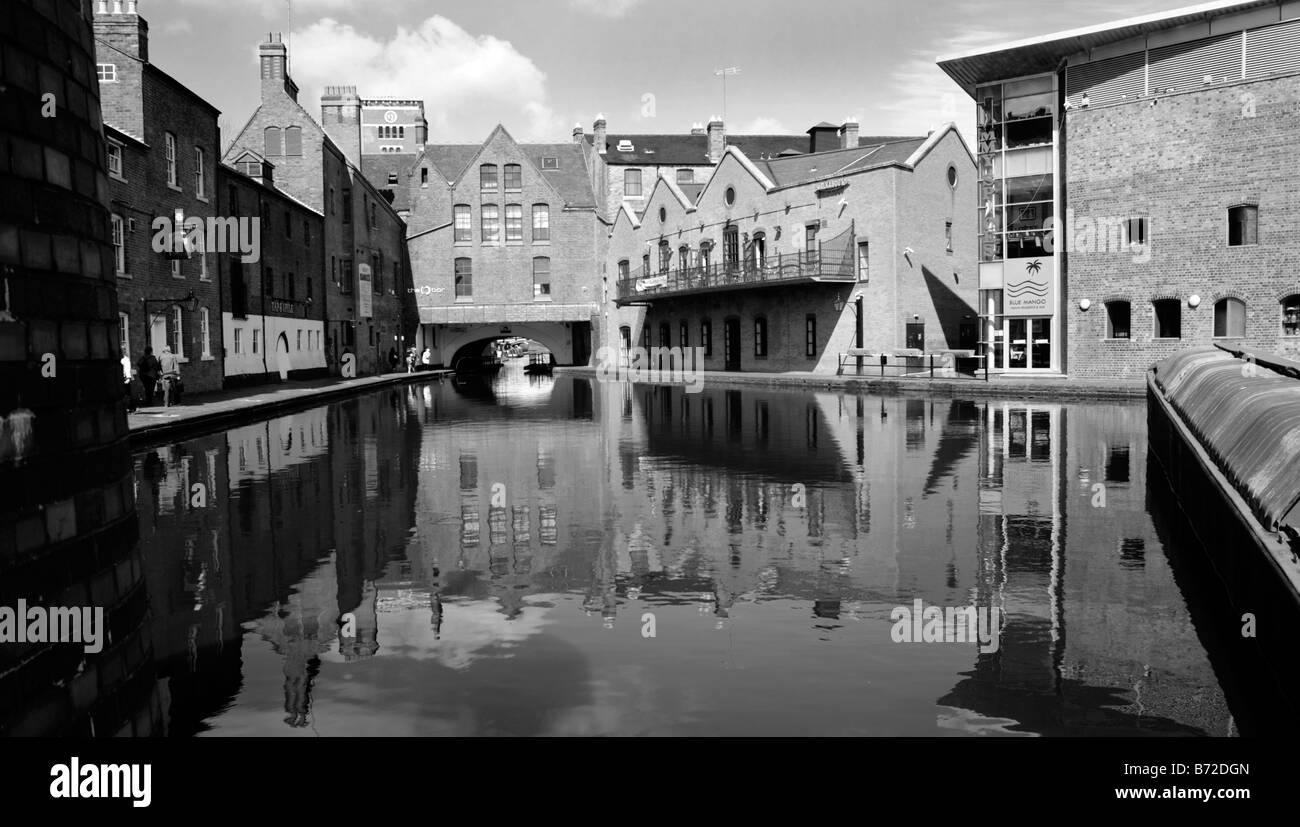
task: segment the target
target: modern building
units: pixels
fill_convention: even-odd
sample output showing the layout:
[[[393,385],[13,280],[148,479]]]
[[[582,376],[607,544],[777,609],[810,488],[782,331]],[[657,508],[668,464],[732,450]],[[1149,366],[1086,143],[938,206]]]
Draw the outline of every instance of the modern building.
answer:
[[[627,347],[703,347],[707,370],[836,372],[849,349],[864,349],[876,354],[973,352],[976,341],[975,279],[975,218],[965,206],[975,194],[975,161],[953,124],[922,138],[906,138],[757,160],[731,145],[698,193],[691,194],[668,175],[660,174],[639,217],[625,201],[614,221],[609,240],[607,270],[616,290],[619,330],[609,337]]]
[[[1300,3],[1256,0],[1249,2],[1215,2],[1039,37],[939,59],[939,64],[976,102],[980,188],[974,208],[979,216],[981,338],[995,371],[1095,379],[1137,380],[1154,362],[1194,344],[1220,343],[1294,356],[1300,353],[1300,241],[1291,230],[1300,222],[1300,175],[1290,153],[1300,124]]]
[[[217,265],[222,287],[221,324],[225,343],[224,370],[227,387],[260,382],[318,377],[328,374],[325,359],[325,301],[318,299],[327,286],[321,279],[327,268],[324,262],[324,216],[274,185],[274,165],[251,150],[246,150],[217,168],[218,200],[222,214],[239,222],[248,222],[250,230],[259,234],[258,255],[254,261],[237,251],[219,256]]]
[[[416,323],[405,242],[406,225],[387,198],[362,173],[362,102],[353,86],[330,86],[322,96],[322,120],[318,123],[297,100],[298,89],[288,71],[288,51],[279,34],[272,34],[260,46],[261,102],[226,152],[224,161],[235,164],[249,150],[274,165],[275,186],[323,217],[322,269],[310,276],[322,288],[313,301],[324,303],[324,356],[330,375],[367,375],[388,371],[388,351],[404,352],[414,332]]]
[[[123,353],[136,363],[149,345],[157,356],[166,345],[179,357],[186,392],[214,391],[222,387],[220,301],[214,251],[206,249],[206,234],[195,233],[188,249],[175,235],[189,219],[207,220],[217,215],[215,178],[220,149],[217,109],[149,61],[148,25],[135,2],[97,1],[93,18],[97,67],[105,132],[112,233]],[[160,233],[170,237],[158,244]]]
[[[520,144],[500,125],[480,144],[428,144],[410,169],[405,196],[410,209],[408,242],[421,324],[416,346],[431,349],[434,363],[453,367],[459,358],[479,356],[489,341],[504,337],[525,337],[544,345],[561,365],[587,365],[593,351],[592,332],[606,298],[600,286],[601,253],[606,232],[594,183],[598,176],[591,149],[582,143]]]

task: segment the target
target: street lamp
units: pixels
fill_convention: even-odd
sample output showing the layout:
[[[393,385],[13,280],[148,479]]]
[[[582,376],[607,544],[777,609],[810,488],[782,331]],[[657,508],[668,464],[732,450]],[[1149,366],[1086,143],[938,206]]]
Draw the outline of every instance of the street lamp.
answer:
[[[192,289],[185,298],[142,298],[145,321],[144,335],[145,341],[149,343],[150,332],[155,318],[149,315],[149,304],[162,304],[168,306],[174,305],[182,308],[191,314],[197,311],[199,300]]]

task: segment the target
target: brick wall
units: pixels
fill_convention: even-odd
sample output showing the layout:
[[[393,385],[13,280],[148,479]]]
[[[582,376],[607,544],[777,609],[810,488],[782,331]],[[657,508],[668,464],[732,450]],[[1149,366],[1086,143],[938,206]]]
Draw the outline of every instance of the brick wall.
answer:
[[[89,2],[17,0],[0,4],[0,87],[0,192],[0,277],[7,293],[0,323],[0,504],[0,605],[15,606],[18,599],[45,606],[100,606],[113,637],[100,654],[85,654],[81,647],[33,643],[0,645],[0,735],[153,734],[161,722],[161,707],[152,675],[150,642],[141,633],[148,606],[142,581],[121,368],[118,360],[117,303],[109,229],[108,190]],[[41,115],[46,93],[54,95],[53,118]]]
[[[1295,136],[1300,129],[1300,75],[1248,82],[1095,109],[1076,109],[1067,114],[1065,168],[1075,222],[1102,217],[1149,216],[1150,261],[1139,264],[1131,251],[1088,249],[1086,239],[1067,254],[1066,297],[1063,304],[1070,332],[1069,373],[1087,378],[1140,377],[1151,364],[1180,349],[1219,341],[1294,357],[1300,354],[1300,338],[1282,336],[1280,299],[1300,292],[1300,241],[1293,231],[1300,223],[1300,173],[1294,162]],[[1214,302],[1229,294],[1245,301],[1247,312],[1245,339],[1213,339]],[[1227,208],[1240,203],[1258,204],[1258,245],[1228,247]],[[1153,298],[1177,298],[1181,308],[1182,339],[1155,339]],[[1107,341],[1105,301],[1130,301],[1132,339]],[[1191,294],[1202,298],[1198,308],[1187,305]],[[1086,297],[1092,304],[1086,313],[1077,306]]]

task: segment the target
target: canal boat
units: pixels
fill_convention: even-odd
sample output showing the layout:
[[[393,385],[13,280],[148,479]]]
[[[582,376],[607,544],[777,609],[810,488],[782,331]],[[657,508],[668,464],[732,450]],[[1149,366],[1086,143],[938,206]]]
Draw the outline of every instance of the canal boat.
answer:
[[[554,359],[552,354],[548,353],[531,353],[529,356],[529,362],[524,368],[525,373],[531,375],[548,375],[552,374],[554,366]]]

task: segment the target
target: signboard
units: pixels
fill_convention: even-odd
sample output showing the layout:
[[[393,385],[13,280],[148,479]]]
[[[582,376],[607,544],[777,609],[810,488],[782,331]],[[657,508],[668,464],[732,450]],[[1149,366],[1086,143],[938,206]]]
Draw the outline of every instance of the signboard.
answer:
[[[667,285],[667,275],[664,274],[651,277],[643,277],[636,280],[635,286],[637,291],[642,291],[659,287],[663,287]]]
[[[360,318],[372,318],[372,299],[371,266],[365,262],[358,265],[358,314]]]
[[[1037,256],[1025,258],[1006,259],[1004,265],[1004,316],[1054,316],[1054,299],[1052,288],[1054,272],[1054,259],[1050,256]]]

